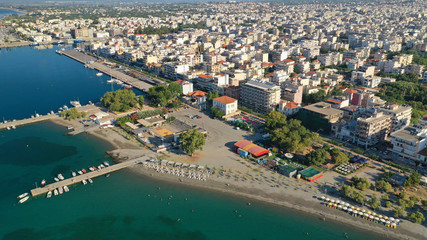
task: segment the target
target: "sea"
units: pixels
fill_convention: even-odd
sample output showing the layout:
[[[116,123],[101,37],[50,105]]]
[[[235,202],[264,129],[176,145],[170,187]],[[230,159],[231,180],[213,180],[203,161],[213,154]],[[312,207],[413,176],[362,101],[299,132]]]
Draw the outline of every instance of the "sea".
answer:
[[[43,178],[49,183],[53,182],[53,178],[60,172],[65,178],[71,177],[71,172],[106,162],[114,163],[105,153],[114,148],[109,143],[87,134],[68,136],[66,128],[50,122],[43,122],[19,127],[14,130],[0,130],[0,206],[2,220],[0,226],[0,240],[75,239],[147,239],[151,240],[174,239],[190,240],[219,239],[253,240],[302,239],[323,239],[327,240],[346,239],[345,232],[349,239],[383,239],[379,235],[333,221],[323,221],[317,216],[290,209],[230,195],[158,181],[132,173],[128,170],[122,170],[106,176],[95,178],[93,184],[76,184],[70,187],[70,192],[48,198],[44,196],[35,197],[22,204],[18,203],[17,196],[37,186]],[[41,50],[30,47],[0,49],[0,115],[10,119],[27,117],[35,112],[42,113],[56,109],[72,100],[78,99],[83,103],[97,100],[104,92],[112,90],[110,84],[106,83],[108,76],[96,77],[96,71],[84,68],[82,64],[55,53],[57,47]],[[250,200],[251,206],[246,205]]]
[[[0,18],[3,18],[4,16],[16,14],[20,15],[24,14],[24,13],[8,9],[6,9],[0,8]]]

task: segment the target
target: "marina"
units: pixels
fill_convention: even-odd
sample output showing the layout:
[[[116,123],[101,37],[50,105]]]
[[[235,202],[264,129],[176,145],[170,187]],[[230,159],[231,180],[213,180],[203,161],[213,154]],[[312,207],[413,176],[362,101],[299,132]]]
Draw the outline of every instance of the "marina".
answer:
[[[123,82],[137,89],[144,91],[149,89],[153,85],[135,78],[128,75],[122,72],[112,68],[102,63],[97,61],[97,59],[78,50],[73,49],[71,50],[58,50],[57,53],[61,55],[64,55],[75,60],[85,64],[85,67],[98,70],[100,72],[110,76]]]
[[[67,190],[69,186],[75,184],[81,183],[86,184],[88,180],[90,182],[94,178],[114,172],[125,168],[130,167],[143,162],[150,158],[147,156],[136,158],[136,159],[129,160],[116,164],[89,172],[77,175],[73,177],[69,178],[46,185],[42,187],[38,187],[31,190],[30,192],[33,197],[44,194],[48,194],[50,191],[54,191],[55,195],[57,195],[56,193],[59,189],[59,194],[62,194],[62,190],[65,186]]]

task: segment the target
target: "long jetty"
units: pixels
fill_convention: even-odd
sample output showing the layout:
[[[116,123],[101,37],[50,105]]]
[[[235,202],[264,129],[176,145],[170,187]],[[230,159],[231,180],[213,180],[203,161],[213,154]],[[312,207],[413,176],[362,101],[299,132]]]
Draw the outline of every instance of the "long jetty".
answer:
[[[121,81],[136,88],[140,90],[148,90],[153,85],[135,78],[115,69],[104,64],[100,62],[95,58],[89,55],[77,50],[73,49],[74,50],[59,50],[58,53],[64,55],[82,63],[89,67],[97,70],[103,73]]]
[[[12,121],[6,122],[7,123],[1,122],[0,123],[0,130],[8,128],[16,127],[20,126],[34,123],[42,121],[49,120],[60,117],[60,115],[56,113],[52,113],[50,114],[44,115],[34,116],[30,118]],[[87,112],[88,111],[93,110],[98,107],[92,105],[84,105],[86,106],[81,106],[77,108],[79,111],[83,111]]]
[[[88,180],[90,178],[94,178],[100,176],[123,169],[128,167],[133,166],[150,158],[148,156],[144,156],[144,157],[137,158],[135,159],[129,160],[116,164],[100,169],[94,171],[88,172],[84,174],[69,178],[56,182],[47,185],[43,187],[39,187],[35,188],[30,191],[32,196],[37,196],[42,194],[46,194],[48,192],[58,188],[62,188],[62,187],[80,183],[84,180]]]

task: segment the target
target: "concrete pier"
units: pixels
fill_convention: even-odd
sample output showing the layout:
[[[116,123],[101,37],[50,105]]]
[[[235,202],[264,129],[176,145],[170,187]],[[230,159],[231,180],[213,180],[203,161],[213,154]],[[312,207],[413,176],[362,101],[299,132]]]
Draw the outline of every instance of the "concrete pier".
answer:
[[[135,159],[129,160],[100,169],[93,171],[85,173],[87,174],[78,175],[74,177],[68,178],[61,181],[52,183],[42,187],[35,188],[30,191],[32,196],[37,196],[42,194],[46,194],[48,192],[58,188],[75,184],[82,184],[82,181],[90,178],[94,178],[100,176],[132,166],[145,161],[150,157],[147,156],[137,158]]]
[[[112,68],[102,63],[98,62],[96,58],[74,49],[72,50],[62,50],[57,52],[71,58],[84,64],[91,68],[95,69],[103,73],[121,81],[136,88],[140,90],[147,90],[153,86],[153,85],[143,81],[130,76],[122,72]]]
[[[8,122],[6,123],[0,122],[0,130],[10,128],[12,128],[12,126],[18,127],[23,125],[30,124],[38,122],[52,119],[61,117],[60,116],[60,115],[56,113],[52,114],[46,115],[41,115],[38,117],[35,116],[31,118],[24,119],[13,121]],[[77,108],[78,111],[83,111],[87,112],[99,108],[93,105],[86,105]]]

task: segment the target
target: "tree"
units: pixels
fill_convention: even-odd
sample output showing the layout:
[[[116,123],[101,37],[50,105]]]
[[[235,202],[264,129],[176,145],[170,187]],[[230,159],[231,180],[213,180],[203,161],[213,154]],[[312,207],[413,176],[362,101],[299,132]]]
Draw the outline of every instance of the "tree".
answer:
[[[346,154],[342,152],[338,149],[334,149],[331,154],[333,163],[339,165],[346,163],[349,161],[349,156]]]
[[[323,164],[328,159],[329,155],[327,151],[323,149],[318,149],[316,150],[311,152],[306,155],[307,160],[308,160],[311,165],[315,165],[319,166]]]
[[[66,119],[70,120],[78,118],[84,118],[86,116],[86,112],[80,112],[76,109],[78,108],[73,107],[68,110],[64,111],[61,112],[61,117],[65,117]]]
[[[388,192],[392,191],[392,187],[391,184],[383,180],[380,180],[375,182],[375,187],[378,189],[385,190],[383,191]]]
[[[286,125],[287,125],[286,116],[287,115],[282,114],[279,112],[275,111],[271,111],[267,116],[265,119],[265,129],[269,132],[273,131]]]
[[[370,202],[369,202],[372,209],[375,210],[381,203],[380,199],[378,199],[374,194],[370,200]]]
[[[192,155],[195,151],[196,150],[202,150],[205,143],[205,140],[206,136],[198,131],[197,129],[189,129],[181,134],[179,138],[179,140],[183,149],[187,154]]]
[[[214,99],[219,97],[219,95],[218,91],[210,92],[209,90],[208,95],[207,101],[208,99],[208,101],[212,101]]]
[[[403,207],[398,207],[394,208],[394,216],[397,218],[402,217],[406,215],[406,212]]]
[[[363,191],[364,190],[370,188],[371,184],[367,178],[359,178],[356,176],[355,176],[351,178],[352,181],[354,186],[359,189]]]
[[[118,118],[117,117],[116,124],[120,126],[124,126],[127,122],[133,122],[133,121],[130,117],[126,116]]]
[[[223,111],[216,107],[212,107],[210,110],[211,115],[215,118],[221,119],[224,115]]]
[[[405,181],[403,185],[406,187],[416,186],[419,185],[421,180],[420,179],[421,175],[417,172],[415,172],[411,174]]]
[[[391,201],[387,200],[385,203],[385,207],[389,208],[390,207],[391,207],[393,203]]]
[[[140,106],[141,110],[142,109],[145,101],[144,97],[141,95],[138,97],[138,102]]]
[[[350,150],[352,150],[352,151],[358,154],[363,154],[364,152],[365,151],[359,148],[354,148]]]
[[[356,201],[359,203],[364,203],[366,199],[366,197],[364,193],[359,191],[356,191],[356,195],[354,199]]]
[[[422,206],[425,208],[427,208],[427,200],[422,200]]]
[[[180,85],[174,82],[173,82],[168,85],[168,90],[172,93],[173,97],[176,97],[181,95],[182,93],[182,89]]]
[[[421,212],[417,211],[418,212],[414,212],[410,214],[409,215],[409,219],[415,223],[421,224],[421,223],[425,221],[425,217],[424,216]]]
[[[138,101],[136,97],[134,92],[126,89],[123,90],[118,90],[114,92],[109,92],[105,93],[103,97],[102,96],[101,101],[104,105],[106,107],[110,110],[115,111],[123,112],[127,111],[133,107],[137,107]]]
[[[419,203],[417,202],[421,201],[420,197],[413,195],[415,196],[410,196],[409,199],[415,203]]]

